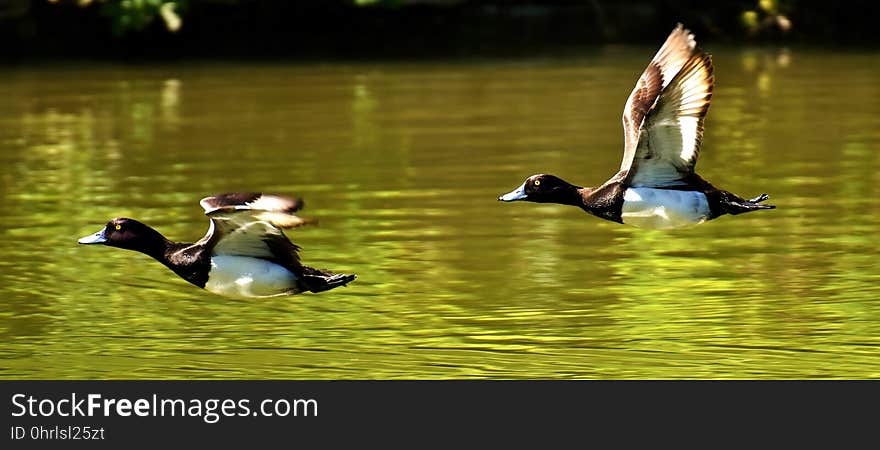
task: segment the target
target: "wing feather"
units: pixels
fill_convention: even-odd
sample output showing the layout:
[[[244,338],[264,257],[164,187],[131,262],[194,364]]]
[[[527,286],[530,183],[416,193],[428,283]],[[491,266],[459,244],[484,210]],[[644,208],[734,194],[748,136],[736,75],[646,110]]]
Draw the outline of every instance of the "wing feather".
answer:
[[[299,217],[292,213],[302,208],[304,204],[301,199],[255,193],[230,193],[202,199],[200,204],[211,221],[210,229],[200,243],[211,249],[211,256],[224,255],[247,256],[266,259],[280,264],[291,269],[302,270],[298,255],[299,247],[289,241],[282,229],[298,227],[313,221]]]
[[[654,107],[661,93],[681,69],[696,47],[696,43],[693,34],[679,23],[655,55],[637,82],[625,105],[622,119],[624,131],[624,156],[620,166],[621,171],[629,170],[635,156],[644,119]]]
[[[199,202],[207,214],[217,209],[224,208],[245,209],[279,212],[291,214],[298,211],[304,207],[304,201],[299,198],[281,196],[258,193],[228,193],[204,198]]]
[[[629,175],[631,186],[666,186],[684,183],[683,178],[692,173],[699,155],[702,143],[704,119],[708,111],[714,85],[714,71],[711,56],[697,49],[688,59],[666,88],[661,93],[651,111],[646,115],[639,134],[639,138]]]

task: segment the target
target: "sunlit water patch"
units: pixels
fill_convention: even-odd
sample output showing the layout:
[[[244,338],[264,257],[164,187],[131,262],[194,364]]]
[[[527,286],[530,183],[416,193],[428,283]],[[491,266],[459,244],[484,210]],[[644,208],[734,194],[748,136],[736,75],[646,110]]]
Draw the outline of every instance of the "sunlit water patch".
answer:
[[[768,191],[778,210],[720,219],[686,231],[652,232],[604,222],[564,205],[501,204],[495,199],[533,173],[550,172],[582,185],[600,184],[620,165],[622,138],[620,119],[623,104],[653,48],[617,48],[570,60],[409,64],[247,65],[7,68],[0,75],[7,96],[0,106],[0,156],[3,208],[0,232],[0,336],[0,378],[381,378],[870,378],[880,376],[880,313],[877,239],[880,229],[880,92],[876,54],[833,54],[819,51],[718,49],[714,54],[718,79],[698,170],[707,180],[748,197]],[[302,195],[307,201],[303,215],[320,219],[320,225],[290,232],[307,264],[359,275],[351,285],[321,294],[253,301],[226,299],[196,289],[144,255],[111,248],[77,247],[75,238],[96,231],[111,217],[128,216],[147,222],[173,240],[195,241],[208,229],[197,200],[208,195],[240,189]]]

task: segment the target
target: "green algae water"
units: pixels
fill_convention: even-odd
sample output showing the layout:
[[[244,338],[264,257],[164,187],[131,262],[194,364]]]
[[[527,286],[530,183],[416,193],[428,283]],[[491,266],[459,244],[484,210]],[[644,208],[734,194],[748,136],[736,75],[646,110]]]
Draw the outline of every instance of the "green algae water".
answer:
[[[0,201],[0,377],[8,379],[446,379],[450,378],[601,379],[877,378],[880,374],[880,92],[878,54],[801,49],[713,49],[717,81],[697,171],[717,186],[748,197],[767,192],[778,210],[722,218],[691,229],[669,232],[647,231],[602,221],[569,206],[499,203],[496,199],[534,173],[553,173],[581,186],[601,183],[617,170],[622,154],[621,112],[626,98],[655,48],[620,46],[574,57],[456,62],[333,64],[183,64],[154,66],[57,66],[0,68]],[[78,246],[75,239],[98,230],[110,217],[138,218],[174,240],[197,241],[208,227],[197,200],[212,194],[240,190],[297,194],[307,201],[303,216],[320,219],[317,226],[289,232],[306,264],[359,275],[351,285],[321,294],[247,301],[219,297],[193,287],[145,255],[108,247]]]

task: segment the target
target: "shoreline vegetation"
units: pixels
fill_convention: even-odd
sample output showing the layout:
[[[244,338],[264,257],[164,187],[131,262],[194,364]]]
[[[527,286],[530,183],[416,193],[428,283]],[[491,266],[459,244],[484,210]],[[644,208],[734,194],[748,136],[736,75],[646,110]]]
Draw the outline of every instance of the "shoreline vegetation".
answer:
[[[731,0],[723,2],[667,1],[616,2],[608,0],[572,1],[386,0],[0,0],[0,61],[11,62],[32,60],[73,59],[148,60],[190,58],[331,58],[346,59],[487,56],[511,56],[601,44],[651,43],[681,21],[707,43],[780,43],[789,44],[877,46],[879,33],[874,22],[880,11],[880,2],[860,0],[841,3],[770,0]]]

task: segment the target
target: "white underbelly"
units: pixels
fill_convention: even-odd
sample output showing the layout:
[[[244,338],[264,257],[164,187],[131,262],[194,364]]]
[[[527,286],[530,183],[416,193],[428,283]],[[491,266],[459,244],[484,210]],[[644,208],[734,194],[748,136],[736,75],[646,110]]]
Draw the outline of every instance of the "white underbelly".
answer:
[[[708,202],[705,195],[701,192],[695,191],[681,191],[664,189],[638,188],[633,187],[625,190],[621,218],[623,223],[642,228],[657,229],[669,229],[690,226],[704,222],[708,217],[710,213]]]
[[[220,295],[235,297],[265,297],[286,294],[295,289],[297,277],[293,273],[281,266],[265,260],[251,257],[218,255],[211,258],[211,269],[205,289]]]

